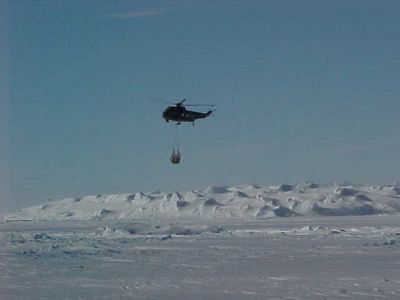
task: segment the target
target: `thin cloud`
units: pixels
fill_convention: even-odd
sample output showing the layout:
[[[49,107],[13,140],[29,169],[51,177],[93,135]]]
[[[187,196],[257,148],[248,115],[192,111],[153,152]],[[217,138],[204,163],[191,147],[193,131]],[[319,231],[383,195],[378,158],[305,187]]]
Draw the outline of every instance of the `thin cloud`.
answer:
[[[163,14],[167,12],[167,10],[147,10],[143,11],[135,11],[126,13],[122,13],[108,14],[94,16],[94,17],[99,18],[119,19],[123,19],[140,18],[154,16],[158,16]]]

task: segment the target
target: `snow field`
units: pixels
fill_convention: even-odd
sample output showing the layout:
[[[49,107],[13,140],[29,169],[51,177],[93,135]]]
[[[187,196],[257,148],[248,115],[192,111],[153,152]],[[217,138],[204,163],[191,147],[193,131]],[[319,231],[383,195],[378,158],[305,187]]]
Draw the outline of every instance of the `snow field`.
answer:
[[[158,191],[146,193],[88,196],[81,198],[67,198],[56,201],[48,201],[41,205],[30,207],[4,217],[5,220],[113,220],[136,219],[162,219],[167,220],[173,218],[238,219],[247,220],[277,217],[302,216],[334,216],[388,214],[400,212],[400,185],[372,186],[367,186],[343,184],[321,185],[313,183],[306,183],[295,186],[287,184],[263,187],[253,185],[247,186],[218,187],[212,186],[200,191],[178,192],[162,192]]]
[[[400,189],[399,185],[371,186],[343,184],[321,185],[312,182],[298,185],[210,187],[200,191],[178,192],[159,192],[90,196],[79,198],[69,198],[48,202],[6,215],[0,225],[0,299],[10,300],[21,299],[185,299],[400,299]]]
[[[89,221],[81,222],[61,221],[4,223],[0,225],[0,299],[25,299],[28,294],[33,299],[292,299],[400,299],[400,219],[398,215],[378,216],[339,217],[296,217],[249,221],[235,220],[209,221],[174,221],[170,223],[136,221]]]

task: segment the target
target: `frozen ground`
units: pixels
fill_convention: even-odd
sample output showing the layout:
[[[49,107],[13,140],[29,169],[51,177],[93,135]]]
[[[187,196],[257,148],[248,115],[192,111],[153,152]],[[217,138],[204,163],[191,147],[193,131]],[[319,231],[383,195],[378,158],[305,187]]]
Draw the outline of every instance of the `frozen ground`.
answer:
[[[172,218],[209,219],[234,219],[249,220],[276,217],[301,216],[334,216],[400,213],[400,184],[379,186],[368,186],[345,184],[335,184],[321,185],[309,182],[304,184],[294,185],[284,184],[277,186],[258,186],[254,185],[240,186],[211,186],[205,189],[185,192],[171,192],[155,191],[147,193],[138,192],[129,194],[99,195],[74,198],[67,198],[55,201],[49,200],[41,205],[30,207],[4,217],[8,220],[119,220],[153,218],[168,220]]]
[[[178,221],[170,223],[162,223],[151,221],[82,221],[10,222],[0,224],[0,299],[219,299],[400,299],[400,215],[375,215],[373,216],[295,217],[248,221],[233,220],[213,221]]]
[[[320,185],[308,183],[296,186],[284,185],[269,187],[252,186],[230,187],[210,187],[204,190],[178,193],[162,192],[141,193],[70,198],[52,201],[7,215],[0,224],[0,300],[25,299],[340,299],[400,299],[400,185],[372,186],[348,185]]]

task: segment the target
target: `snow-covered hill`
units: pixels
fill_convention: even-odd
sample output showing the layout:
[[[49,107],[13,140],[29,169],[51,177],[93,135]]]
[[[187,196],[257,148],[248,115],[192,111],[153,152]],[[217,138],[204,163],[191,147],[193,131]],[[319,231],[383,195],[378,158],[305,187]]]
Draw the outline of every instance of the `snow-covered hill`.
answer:
[[[27,208],[5,216],[4,220],[56,220],[141,219],[158,218],[162,219],[179,218],[257,219],[262,218],[296,216],[312,216],[316,215],[331,216],[383,214],[400,212],[400,185],[370,186],[343,184],[334,184],[320,185],[310,182],[299,185],[259,186],[254,185],[244,186],[211,186],[203,190],[183,192],[166,192],[156,191],[148,193],[142,193],[88,196],[81,198],[67,198],[57,201],[49,201],[41,205]]]

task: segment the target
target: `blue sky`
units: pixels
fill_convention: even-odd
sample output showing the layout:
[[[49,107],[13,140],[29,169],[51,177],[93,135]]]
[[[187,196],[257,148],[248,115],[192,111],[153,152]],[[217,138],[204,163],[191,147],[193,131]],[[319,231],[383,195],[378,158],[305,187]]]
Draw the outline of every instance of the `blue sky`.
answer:
[[[3,152],[8,194],[3,196],[6,209],[26,206],[51,198],[93,194],[162,190],[185,190],[219,184],[300,182],[307,180],[327,182],[348,180],[363,183],[386,183],[399,180],[400,120],[400,96],[398,80],[400,76],[400,1],[216,1],[9,1],[2,4],[3,33],[7,41],[1,49],[6,72],[7,94],[3,92],[2,123],[8,156]],[[169,163],[175,126],[163,122],[160,115],[165,105],[147,100],[145,95],[167,99],[174,102],[186,97],[192,102],[216,103],[218,107],[215,117],[200,121],[194,126],[185,124],[180,127],[182,165],[176,166]]]

